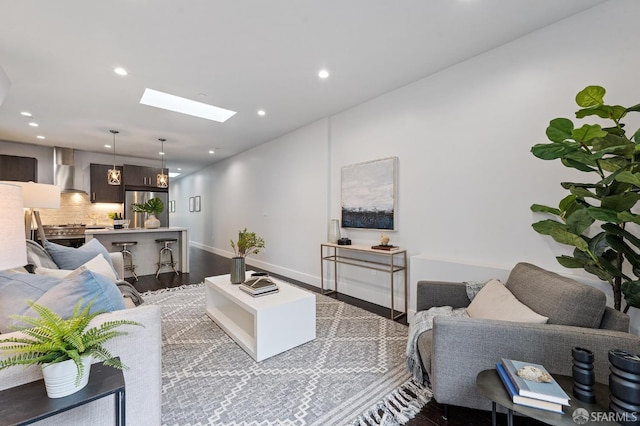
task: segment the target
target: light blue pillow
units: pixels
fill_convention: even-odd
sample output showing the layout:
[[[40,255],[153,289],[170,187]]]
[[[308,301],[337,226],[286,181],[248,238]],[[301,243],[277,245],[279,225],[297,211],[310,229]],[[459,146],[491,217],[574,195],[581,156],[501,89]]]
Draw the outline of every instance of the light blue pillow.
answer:
[[[114,275],[118,276],[113,265],[110,255],[106,248],[96,239],[92,239],[80,247],[76,248],[64,246],[46,241],[44,246],[46,250],[60,269],[70,270],[74,270],[81,266],[92,259],[98,254],[102,254],[114,271]]]
[[[11,320],[10,315],[22,315],[30,307],[26,304],[26,300],[37,300],[50,289],[59,284],[61,280],[54,277],[24,273],[18,273],[0,272],[0,333],[4,333],[10,331],[8,327]]]
[[[15,305],[22,305],[17,309],[23,312],[11,312],[15,314],[38,317],[37,313],[26,304],[26,300],[31,300],[54,311],[63,318],[69,318],[72,314],[75,306],[79,299],[83,299],[82,309],[90,302],[94,301],[90,312],[102,311],[108,312],[125,308],[122,294],[116,285],[106,277],[88,270],[84,270],[63,279],[50,278],[59,282],[36,299],[19,298],[13,301]],[[29,326],[14,319],[10,319],[7,327],[1,332],[10,331],[17,327],[24,328]]]

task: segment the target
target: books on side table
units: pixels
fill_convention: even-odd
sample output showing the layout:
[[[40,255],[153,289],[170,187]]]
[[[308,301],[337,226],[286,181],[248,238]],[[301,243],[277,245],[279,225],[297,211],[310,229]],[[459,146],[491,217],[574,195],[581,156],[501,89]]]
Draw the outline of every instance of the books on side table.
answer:
[[[496,363],[496,370],[511,398],[513,403],[563,414],[563,405],[569,405],[569,397],[542,365],[507,359],[503,358],[500,363]],[[532,366],[552,377],[550,382],[538,382],[524,379],[517,375],[517,371],[526,366]]]
[[[276,283],[272,281],[268,275],[261,275],[257,276],[253,276],[247,280],[243,283],[239,285],[240,290],[244,291],[254,297],[264,296],[270,294],[276,293],[279,291],[278,287]]]

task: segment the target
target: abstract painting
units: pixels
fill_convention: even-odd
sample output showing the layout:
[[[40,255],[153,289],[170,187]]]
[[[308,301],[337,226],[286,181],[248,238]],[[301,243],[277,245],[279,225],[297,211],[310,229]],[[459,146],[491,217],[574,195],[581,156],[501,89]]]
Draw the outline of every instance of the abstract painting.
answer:
[[[342,227],[347,228],[378,229],[385,230],[396,230],[396,213],[397,156],[342,167],[341,186],[341,193]]]

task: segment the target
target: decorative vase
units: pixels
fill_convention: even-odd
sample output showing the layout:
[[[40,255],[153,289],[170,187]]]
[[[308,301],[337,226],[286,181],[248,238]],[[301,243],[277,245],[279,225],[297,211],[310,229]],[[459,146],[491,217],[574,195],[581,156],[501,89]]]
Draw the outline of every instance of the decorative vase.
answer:
[[[83,374],[77,386],[76,381],[78,371],[74,360],[67,360],[62,362],[51,364],[43,364],[42,369],[46,390],[47,394],[49,398],[61,398],[72,394],[80,390],[86,386],[88,382],[92,359],[91,356],[83,356],[82,359],[84,367]]]
[[[595,402],[595,374],[593,365],[594,359],[593,353],[589,350],[575,346],[572,350],[573,362],[572,370],[573,384],[573,396],[580,401],[591,404]]]
[[[246,271],[245,264],[245,257],[233,257],[231,260],[231,267],[230,280],[232,284],[242,284],[245,280],[245,275]]]
[[[614,349],[609,351],[608,357],[610,364],[609,386],[610,392],[610,401],[609,408],[624,418],[635,421],[638,412],[640,412],[640,357],[620,349]],[[620,424],[636,424],[633,422],[621,421]]]
[[[160,227],[160,222],[155,215],[156,214],[149,214],[148,218],[146,219],[144,223],[144,227],[148,229],[155,229]]]
[[[339,220],[337,219],[331,219],[329,223],[328,234],[328,242],[331,243],[336,244],[340,238],[340,231]]]

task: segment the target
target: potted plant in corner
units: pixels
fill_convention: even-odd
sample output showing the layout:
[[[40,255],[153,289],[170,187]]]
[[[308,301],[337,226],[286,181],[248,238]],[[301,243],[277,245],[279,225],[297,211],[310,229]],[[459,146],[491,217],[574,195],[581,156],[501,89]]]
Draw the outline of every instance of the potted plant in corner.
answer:
[[[246,227],[245,229],[238,232],[238,242],[230,241],[232,249],[233,248],[236,255],[232,258],[231,267],[231,282],[234,284],[239,284],[244,282],[246,269],[245,256],[252,254],[258,254],[260,249],[265,248],[265,243],[263,239],[257,236],[255,232],[248,232]]]
[[[640,111],[640,104],[628,107],[604,104],[605,88],[598,86],[588,86],[577,94],[575,100],[580,109],[575,113],[577,119],[589,118],[595,121],[578,127],[568,118],[556,118],[551,121],[546,133],[550,143],[538,144],[532,147],[531,153],[542,160],[560,160],[564,166],[587,174],[592,178],[582,182],[561,182],[561,186],[569,192],[559,203],[558,207],[534,204],[530,207],[533,212],[549,214],[552,218],[542,220],[531,225],[538,233],[550,236],[557,242],[573,247],[573,255],[561,255],[556,258],[562,266],[569,268],[581,268],[611,285],[614,297],[614,307],[620,311],[623,294],[626,302],[625,313],[631,306],[640,308],[640,215],[636,206],[640,198],[640,129],[633,132],[630,137],[622,120],[631,113]],[[599,225],[600,230],[594,229],[594,225]]]
[[[164,208],[164,204],[160,198],[156,197],[150,199],[144,203],[136,203],[132,204],[132,210],[135,212],[140,212],[147,213],[148,217],[144,223],[144,227],[148,229],[154,229],[160,227],[160,222],[155,215],[163,212]]]
[[[93,301],[81,310],[82,298],[75,306],[70,318],[64,319],[48,308],[29,301],[31,308],[41,317],[23,316],[13,316],[18,320],[34,327],[20,330],[23,336],[0,339],[0,351],[11,355],[0,361],[0,369],[18,365],[41,365],[47,393],[50,398],[60,398],[76,392],[83,388],[88,382],[91,363],[93,359],[101,361],[106,365],[123,370],[128,369],[119,359],[115,357],[102,345],[109,340],[128,333],[114,330],[123,325],[143,325],[136,322],[125,320],[108,321],[98,326],[87,329],[91,320],[103,312],[99,311],[90,313]]]

